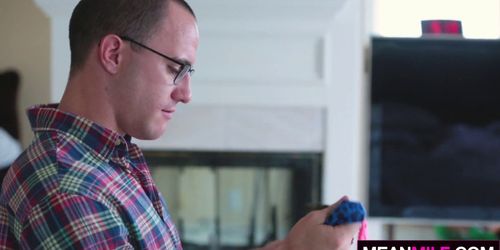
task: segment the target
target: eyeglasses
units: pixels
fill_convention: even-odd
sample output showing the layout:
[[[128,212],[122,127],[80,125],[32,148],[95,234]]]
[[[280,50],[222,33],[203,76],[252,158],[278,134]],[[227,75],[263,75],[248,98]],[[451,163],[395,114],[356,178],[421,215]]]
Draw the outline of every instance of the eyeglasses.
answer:
[[[177,73],[177,74],[174,79],[173,84],[176,85],[184,79],[189,73],[190,77],[195,71],[195,70],[196,69],[192,68],[192,65],[183,63],[177,60],[163,54],[153,49],[126,36],[120,36],[120,38],[126,41],[128,41],[139,46],[152,52],[160,56],[177,64],[181,66],[181,68]]]

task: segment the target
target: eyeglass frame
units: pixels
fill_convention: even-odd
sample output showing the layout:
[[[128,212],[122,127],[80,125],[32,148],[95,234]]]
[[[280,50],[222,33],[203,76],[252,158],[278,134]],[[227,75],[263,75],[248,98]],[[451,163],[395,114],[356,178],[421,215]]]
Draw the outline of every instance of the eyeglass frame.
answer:
[[[119,36],[122,40],[127,41],[139,46],[140,47],[150,51],[160,56],[177,64],[181,66],[181,70],[178,71],[177,74],[174,79],[173,84],[177,86],[180,80],[184,79],[189,73],[190,77],[195,71],[195,69],[189,64],[183,63],[158,51],[147,46],[127,36]]]

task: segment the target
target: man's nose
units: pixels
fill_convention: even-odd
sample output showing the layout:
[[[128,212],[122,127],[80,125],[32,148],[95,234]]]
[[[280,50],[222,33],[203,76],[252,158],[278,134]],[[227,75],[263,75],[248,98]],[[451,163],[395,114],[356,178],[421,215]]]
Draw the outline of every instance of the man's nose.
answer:
[[[191,100],[192,96],[190,84],[191,80],[191,76],[188,74],[179,82],[172,94],[172,98],[176,101],[184,103],[189,103]]]

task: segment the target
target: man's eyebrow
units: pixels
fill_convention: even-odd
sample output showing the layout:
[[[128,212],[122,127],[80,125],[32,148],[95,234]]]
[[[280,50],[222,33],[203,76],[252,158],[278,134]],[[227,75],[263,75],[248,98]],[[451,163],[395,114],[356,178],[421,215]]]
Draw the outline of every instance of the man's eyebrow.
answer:
[[[186,59],[175,57],[172,58],[175,59],[175,60],[184,64],[192,65],[193,64]]]

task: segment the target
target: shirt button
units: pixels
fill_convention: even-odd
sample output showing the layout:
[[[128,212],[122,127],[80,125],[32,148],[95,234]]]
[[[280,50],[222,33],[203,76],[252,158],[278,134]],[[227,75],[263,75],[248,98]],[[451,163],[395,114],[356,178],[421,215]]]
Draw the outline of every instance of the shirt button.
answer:
[[[115,142],[116,147],[117,146],[121,145],[121,140],[117,139]]]

